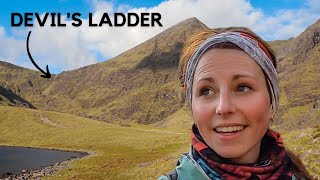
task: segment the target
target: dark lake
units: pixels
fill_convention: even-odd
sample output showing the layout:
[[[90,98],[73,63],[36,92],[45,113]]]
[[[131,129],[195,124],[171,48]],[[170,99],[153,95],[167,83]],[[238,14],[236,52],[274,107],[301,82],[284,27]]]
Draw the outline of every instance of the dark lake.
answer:
[[[42,149],[38,149],[26,147],[16,147],[0,146],[0,177],[4,174],[20,174],[22,170],[29,170],[40,169],[48,166],[53,165],[58,162],[59,162],[75,158],[79,158],[87,155],[87,153],[81,152],[62,151],[56,150]]]

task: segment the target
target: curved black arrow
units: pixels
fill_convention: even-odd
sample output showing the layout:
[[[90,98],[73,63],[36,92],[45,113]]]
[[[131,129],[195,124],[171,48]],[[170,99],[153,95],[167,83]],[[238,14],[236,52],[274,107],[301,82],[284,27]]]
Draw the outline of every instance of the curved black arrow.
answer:
[[[50,78],[51,76],[50,71],[49,73],[48,64],[46,67],[46,71],[48,72],[43,71],[34,61],[29,50],[29,39],[31,32],[30,30],[27,37],[26,45],[27,49],[27,51],[28,55],[31,61],[37,69],[41,71],[44,75],[41,75],[41,77],[46,78]]]

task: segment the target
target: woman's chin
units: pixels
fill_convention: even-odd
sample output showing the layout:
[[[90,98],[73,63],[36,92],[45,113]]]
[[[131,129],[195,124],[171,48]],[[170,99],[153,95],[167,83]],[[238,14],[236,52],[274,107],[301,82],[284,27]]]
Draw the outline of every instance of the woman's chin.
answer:
[[[247,146],[243,146],[245,145],[245,142],[241,141],[241,139],[236,139],[238,140],[237,142],[233,141],[222,141],[221,143],[221,139],[217,138],[212,138],[212,141],[210,142],[217,142],[213,144],[208,144],[210,148],[214,150],[218,155],[224,158],[231,159],[237,159],[243,156],[249,151]]]
[[[252,163],[256,162],[257,158],[258,158],[259,152],[252,152],[249,150],[243,147],[235,147],[237,146],[229,147],[231,146],[226,147],[220,146],[218,149],[214,148],[213,150],[220,156],[223,158],[227,159],[228,161],[229,162],[241,164],[242,163]]]
[[[241,153],[240,154],[238,150],[237,152],[232,151],[228,152],[230,151],[221,151],[223,152],[216,151],[217,154],[222,157],[226,159],[230,159],[230,160],[234,159],[238,159],[240,158],[242,154]]]

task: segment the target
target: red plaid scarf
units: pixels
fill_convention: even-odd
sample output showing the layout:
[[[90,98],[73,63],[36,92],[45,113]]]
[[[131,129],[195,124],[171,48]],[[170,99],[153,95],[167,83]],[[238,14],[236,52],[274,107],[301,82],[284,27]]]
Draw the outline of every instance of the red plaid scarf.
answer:
[[[228,163],[227,159],[220,156],[209,147],[207,145],[201,136],[197,128],[193,125],[191,136],[192,141],[192,145],[194,150],[193,154],[196,161],[200,157],[206,161],[207,165],[215,171],[222,177],[227,180],[232,179],[266,179],[270,180],[285,179],[289,179],[293,176],[293,172],[291,168],[291,161],[286,153],[282,139],[279,134],[269,129],[267,131],[261,142],[261,149],[260,156],[259,160],[257,164],[252,163],[244,164],[236,164]]]

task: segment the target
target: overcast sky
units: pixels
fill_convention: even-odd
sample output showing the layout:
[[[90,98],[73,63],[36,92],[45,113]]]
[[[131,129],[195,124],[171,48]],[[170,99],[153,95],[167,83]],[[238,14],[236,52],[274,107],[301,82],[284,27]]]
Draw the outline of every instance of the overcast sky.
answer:
[[[30,50],[36,62],[43,68],[48,64],[51,72],[56,73],[63,71],[76,69],[83,66],[107,60],[151,38],[166,29],[190,17],[195,17],[211,28],[234,26],[245,26],[250,28],[266,40],[274,40],[287,39],[291,37],[295,37],[320,18],[320,0],[271,0],[267,1],[241,0],[184,0],[152,1],[124,0],[120,1],[84,0],[80,0],[76,2],[69,0],[45,1],[32,0],[28,1],[17,1],[21,3],[13,3],[9,0],[2,0],[0,10],[0,60],[5,61],[28,68],[35,69],[27,56],[26,48],[25,46],[27,34],[31,29],[32,33],[30,40]],[[129,12],[159,12],[162,16],[161,22],[164,27],[111,27],[105,26],[96,28],[87,26],[89,12],[93,13],[93,21],[99,22],[103,13],[108,13],[111,15],[116,12],[120,12],[124,13]],[[79,12],[82,14],[82,25],[76,28],[70,25],[71,21],[64,16],[64,21],[68,27],[53,27],[47,26],[43,27],[35,26],[30,28],[20,27],[10,27],[11,12],[18,12],[22,14],[26,12],[37,12],[43,16],[45,12],[59,12],[64,15],[68,12],[72,13]]]

